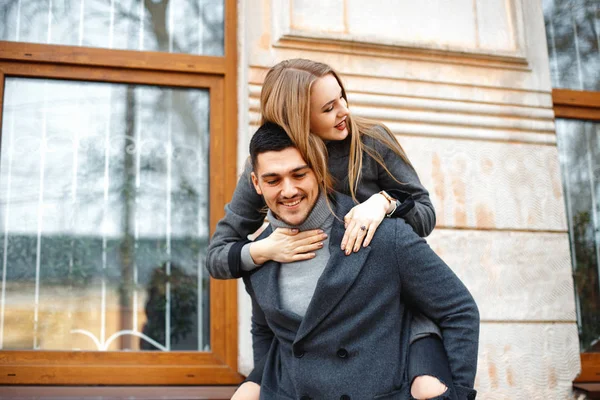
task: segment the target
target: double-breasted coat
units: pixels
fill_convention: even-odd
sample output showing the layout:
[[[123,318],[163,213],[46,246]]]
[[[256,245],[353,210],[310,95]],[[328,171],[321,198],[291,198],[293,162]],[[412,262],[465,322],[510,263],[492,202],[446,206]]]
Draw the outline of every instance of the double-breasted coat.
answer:
[[[405,305],[410,303],[438,324],[441,329],[458,399],[473,399],[476,393],[473,389],[477,362],[479,323],[478,309],[470,293],[456,275],[402,219],[384,219],[369,246],[346,257],[339,247],[344,233],[343,217],[354,205],[349,197],[337,194],[332,197],[337,218],[333,223],[330,242],[330,259],[321,276],[304,317],[282,308],[278,288],[279,270],[285,267],[273,260],[243,277],[252,301],[252,328],[255,365],[261,367],[261,399],[410,399],[407,364],[411,316]],[[269,226],[258,239],[268,236],[272,231]]]

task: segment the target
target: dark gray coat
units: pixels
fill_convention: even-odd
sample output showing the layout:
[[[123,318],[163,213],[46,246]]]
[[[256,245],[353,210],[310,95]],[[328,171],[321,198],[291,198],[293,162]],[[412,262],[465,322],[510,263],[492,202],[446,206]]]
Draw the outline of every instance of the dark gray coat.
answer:
[[[278,292],[278,276],[281,264],[271,261],[243,278],[253,303],[252,329],[255,365],[262,366],[261,399],[340,399],[345,394],[351,399],[410,399],[407,378],[407,364],[410,324],[410,313],[405,306],[408,301],[437,323],[441,329],[458,399],[472,399],[475,395],[473,388],[477,362],[479,323],[478,309],[470,293],[452,271],[413,230],[404,219],[384,219],[370,246],[346,257],[338,246],[344,232],[343,223],[336,219],[332,228],[330,246],[331,257],[319,281],[304,319],[281,308]],[[351,199],[342,195],[335,195],[336,213],[341,218],[353,205]],[[268,227],[259,238],[267,237],[272,231]]]
[[[423,187],[415,170],[387,147],[378,141],[368,137],[363,137],[364,144],[379,153],[388,169],[400,183],[395,180],[368,154],[364,155],[360,181],[356,195],[358,201],[362,202],[381,190],[386,190],[394,197],[404,202],[392,216],[402,218],[421,236],[428,236],[434,228],[436,221],[434,208],[429,197],[428,191]],[[263,198],[256,193],[250,178],[251,168],[248,162],[239,180],[230,203],[225,206],[225,215],[218,223],[209,245],[206,265],[211,277],[218,279],[226,279],[237,278],[241,276],[239,261],[241,249],[247,236],[257,230],[264,223],[265,205]],[[350,141],[349,136],[346,140],[329,142],[327,146],[328,152],[328,168],[335,181],[335,190],[349,195],[348,164]]]

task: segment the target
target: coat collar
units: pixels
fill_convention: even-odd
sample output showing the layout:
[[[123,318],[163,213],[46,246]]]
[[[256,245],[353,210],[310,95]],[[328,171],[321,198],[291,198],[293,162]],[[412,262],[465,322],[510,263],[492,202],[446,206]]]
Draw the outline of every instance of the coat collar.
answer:
[[[343,216],[355,205],[350,198],[336,193],[332,198],[337,218],[333,221],[330,240],[330,259],[317,283],[314,295],[310,302],[306,313],[300,324],[296,336],[295,342],[302,340],[331,312],[354,283],[367,259],[370,251],[370,247],[363,248],[357,253],[352,253],[347,257],[339,247],[344,234]],[[293,316],[300,317],[295,314],[281,309],[278,283],[280,263],[269,261],[252,273],[250,277],[256,298],[265,313],[270,315],[270,311],[276,311],[284,317],[289,318]],[[259,236],[259,240],[273,233],[270,226]]]

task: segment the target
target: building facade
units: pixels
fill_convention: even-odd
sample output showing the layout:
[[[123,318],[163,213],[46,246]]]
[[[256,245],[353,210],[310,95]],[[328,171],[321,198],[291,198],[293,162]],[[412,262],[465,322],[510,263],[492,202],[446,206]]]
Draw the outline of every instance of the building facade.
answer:
[[[600,298],[597,228],[600,224],[595,174],[600,115],[600,6],[592,1],[459,0],[391,1],[326,0],[318,2],[294,0],[181,0],[143,1],[75,0],[61,3],[15,0],[0,6],[1,149],[0,170],[2,281],[0,350],[8,375],[0,379],[1,384],[211,385],[234,384],[252,369],[249,300],[241,282],[210,280],[202,267],[208,238],[231,194],[247,154],[248,143],[260,120],[259,97],[264,77],[271,65],[288,58],[307,58],[331,64],[344,80],[352,113],[385,122],[405,149],[437,209],[437,226],[427,241],[467,285],[479,305],[482,323],[476,388],[481,399],[573,399],[584,395],[573,390],[574,379],[590,385],[597,381]],[[133,377],[139,367],[148,373]]]

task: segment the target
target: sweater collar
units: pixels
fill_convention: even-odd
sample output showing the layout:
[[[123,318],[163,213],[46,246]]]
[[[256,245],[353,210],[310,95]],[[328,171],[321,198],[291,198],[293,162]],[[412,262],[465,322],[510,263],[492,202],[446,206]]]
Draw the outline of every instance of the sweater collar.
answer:
[[[294,226],[290,225],[279,219],[269,210],[267,214],[267,217],[273,229],[280,228],[295,228],[300,231],[304,231],[316,229],[320,229],[327,230],[332,224],[334,215],[332,213],[327,203],[326,196],[322,193],[321,193],[314,206],[307,218],[300,226]]]
[[[336,159],[348,157],[350,149],[351,141],[351,136],[349,133],[344,140],[335,140],[327,141],[326,145],[328,152],[328,157],[331,159]]]

